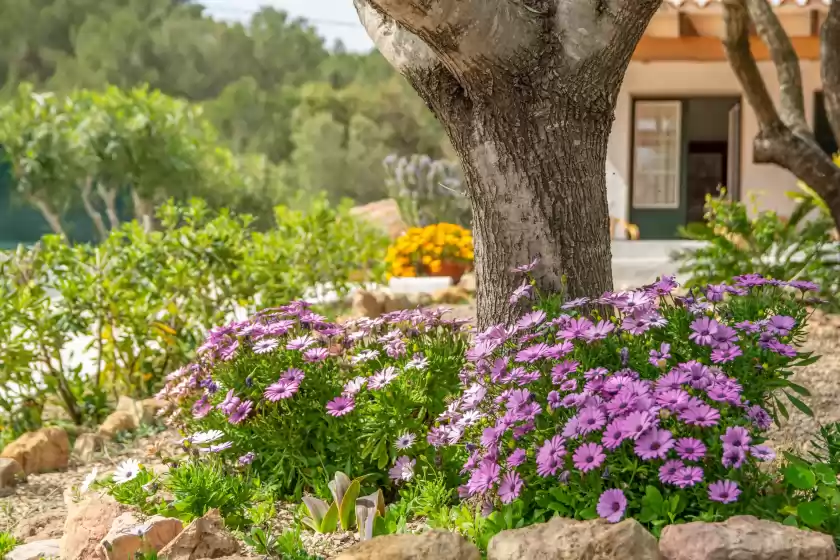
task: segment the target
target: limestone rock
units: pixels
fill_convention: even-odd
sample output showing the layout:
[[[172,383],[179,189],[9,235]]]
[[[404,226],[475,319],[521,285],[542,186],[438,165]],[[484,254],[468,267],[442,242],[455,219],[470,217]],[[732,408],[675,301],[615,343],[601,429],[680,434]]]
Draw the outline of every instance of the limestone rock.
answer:
[[[660,550],[664,560],[836,560],[837,554],[832,539],[829,535],[788,527],[772,521],[760,520],[752,516],[737,516],[720,523],[693,522],[679,525],[670,525],[664,528],[660,540]]]
[[[148,398],[140,401],[141,415],[141,423],[147,424],[151,424],[155,422],[160,412],[166,410],[169,406],[167,402],[164,400],[156,398]]]
[[[384,298],[378,297],[378,293],[365,290],[358,290],[353,294],[351,302],[351,316],[356,318],[363,317],[376,318],[384,313]]]
[[[158,557],[162,560],[187,560],[216,559],[234,555],[239,552],[239,545],[236,539],[225,529],[223,520],[220,515],[218,510],[214,509],[209,512],[203,517],[192,522],[176,537],[159,552]]]
[[[5,560],[29,560],[56,559],[60,557],[59,544],[58,540],[54,539],[52,540],[44,540],[32,542],[17,546],[5,556]]]
[[[458,287],[471,294],[475,293],[477,288],[477,283],[476,274],[473,272],[466,272],[461,278],[459,282],[457,287]]]
[[[409,534],[389,535],[362,542],[350,548],[338,556],[335,560],[480,560],[481,556],[477,548],[457,534],[443,531],[433,531],[417,535]]]
[[[100,451],[104,448],[105,440],[104,436],[97,433],[84,433],[79,435],[74,443],[73,450],[74,455],[79,458],[82,462],[90,462],[93,458],[96,452]]]
[[[109,415],[101,425],[98,431],[100,435],[109,439],[113,439],[119,432],[136,430],[139,426],[138,420],[136,415],[129,412],[117,410]]]
[[[26,475],[53,471],[63,469],[68,466],[70,451],[69,439],[66,432],[62,429],[57,427],[46,427],[33,432],[28,432],[6,446],[0,454],[0,457],[13,459],[19,463]]]
[[[99,556],[111,560],[133,559],[138,551],[146,553],[159,551],[176,537],[183,529],[183,525],[180,520],[158,516],[153,516],[145,522],[140,522],[131,512],[126,512],[117,517],[113,522],[110,529],[100,544]]]
[[[44,540],[59,539],[63,534],[66,513],[62,510],[58,509],[54,509],[22,519],[13,532],[13,536],[20,541],[27,543]]]
[[[375,202],[365,205],[356,207],[350,210],[350,214],[369,223],[380,230],[392,239],[396,239],[407,230],[407,226],[403,219],[397,202],[393,199],[385,199],[380,201]]]
[[[454,286],[440,290],[439,290],[432,294],[432,301],[437,304],[456,304],[463,303],[464,301],[469,299],[470,295],[465,289],[459,286]]]
[[[23,468],[15,459],[7,458],[0,458],[0,489],[15,486],[19,480],[25,478],[25,474]]]
[[[64,532],[61,542],[61,560],[89,560],[102,558],[100,544],[108,533],[115,519],[123,513],[125,508],[109,496],[102,496],[94,495],[78,503],[65,499],[68,506],[68,513],[64,526]]]
[[[661,560],[656,539],[635,520],[627,519],[616,524],[610,524],[602,520],[580,521],[557,517],[546,523],[515,530],[504,531],[495,536],[490,542],[487,556],[488,560],[641,560]]]

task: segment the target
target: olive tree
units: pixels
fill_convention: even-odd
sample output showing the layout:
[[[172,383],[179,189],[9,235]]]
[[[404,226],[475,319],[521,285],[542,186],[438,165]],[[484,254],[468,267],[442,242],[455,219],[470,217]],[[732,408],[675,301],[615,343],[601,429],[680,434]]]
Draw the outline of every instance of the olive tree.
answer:
[[[612,286],[610,241],[605,171],[607,146],[618,92],[633,51],[662,0],[353,0],[361,21],[385,58],[410,82],[443,125],[464,168],[467,191],[473,209],[479,324],[483,326],[513,318],[507,297],[515,282],[508,269],[540,255],[543,263],[537,278],[539,289],[559,290],[565,278],[570,297],[598,295]]]

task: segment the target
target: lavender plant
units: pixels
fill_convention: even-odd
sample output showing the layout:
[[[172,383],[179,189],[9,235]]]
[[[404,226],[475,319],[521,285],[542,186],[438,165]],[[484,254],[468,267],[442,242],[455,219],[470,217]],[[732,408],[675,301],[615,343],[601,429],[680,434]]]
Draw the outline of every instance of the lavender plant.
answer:
[[[226,442],[208,447],[209,452],[222,453],[251,464],[256,471],[279,483],[286,492],[297,494],[338,470],[365,474],[387,466],[400,448],[413,448],[418,454],[431,449],[424,436],[443,409],[446,398],[457,390],[467,340],[460,321],[442,319],[442,312],[420,310],[392,313],[381,318],[336,325],[310,310],[304,302],[295,303],[261,312],[250,319],[214,329],[199,350],[199,360],[171,374],[159,396],[175,403],[187,430],[218,430]]]
[[[750,511],[754,500],[772,491],[771,475],[759,465],[774,458],[774,452],[764,444],[766,429],[787,415],[787,405],[811,412],[795,394],[807,395],[807,390],[788,380],[793,368],[811,363],[818,358],[797,349],[803,342],[807,313],[802,297],[818,287],[808,282],[780,282],[752,274],[734,278],[734,284],[710,285],[683,298],[673,295],[677,285],[672,277],[633,292],[607,293],[593,301],[583,298],[556,305],[553,298],[536,297],[536,309],[511,326],[496,325],[477,335],[468,352],[462,390],[426,437],[433,446],[462,448],[470,456],[463,466],[466,483],[458,489],[462,497],[483,501],[487,512],[515,503],[530,521],[540,521],[556,514],[580,519],[603,518],[614,523],[627,516],[635,517],[657,533],[664,525],[690,519],[711,521]],[[512,304],[535,291],[528,280],[511,298]],[[408,453],[395,464],[403,468],[413,460]],[[517,270],[529,275],[536,262]],[[614,310],[614,315],[600,315],[604,309]]]

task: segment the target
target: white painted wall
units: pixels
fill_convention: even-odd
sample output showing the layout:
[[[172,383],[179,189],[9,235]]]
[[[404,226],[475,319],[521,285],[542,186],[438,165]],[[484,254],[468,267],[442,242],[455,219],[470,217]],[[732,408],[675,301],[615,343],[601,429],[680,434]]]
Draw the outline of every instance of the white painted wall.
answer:
[[[614,123],[608,146],[607,181],[610,214],[629,221],[629,190],[631,161],[632,101],[634,97],[677,97],[711,95],[740,95],[740,87],[727,62],[631,62],[618,98]],[[752,142],[758,130],[755,116],[745,99],[742,99],[742,175],[741,179],[742,199],[746,201],[750,195],[756,195],[759,209],[775,210],[783,214],[789,213],[792,205],[784,192],[796,189],[796,180],[792,174],[775,166],[753,164]],[[819,63],[815,61],[803,61],[801,66],[808,122],[813,123],[814,93],[821,88]],[[772,62],[758,64],[772,96],[778,102],[778,81]]]

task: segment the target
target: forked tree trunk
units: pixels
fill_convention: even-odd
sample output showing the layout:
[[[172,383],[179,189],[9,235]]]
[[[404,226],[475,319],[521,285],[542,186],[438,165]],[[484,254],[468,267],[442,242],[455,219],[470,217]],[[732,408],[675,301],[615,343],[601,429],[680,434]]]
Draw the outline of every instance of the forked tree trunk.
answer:
[[[27,200],[39,210],[47,223],[54,233],[66,239],[66,234],[62,226],[60,216],[52,207],[48,202],[37,196],[28,195]]]
[[[101,184],[97,185],[99,195],[105,204],[106,214],[110,223],[110,230],[118,230],[120,226],[120,222],[116,206],[117,190],[116,188],[108,188]]]
[[[85,181],[82,186],[81,192],[81,196],[84,208],[94,224],[94,225],[101,240],[105,240],[108,235],[102,216],[94,206],[91,197],[93,190],[93,179],[89,177]]]
[[[385,58],[410,81],[446,130],[461,161],[473,210],[477,281],[478,326],[511,321],[519,312],[508,304],[510,291],[521,281],[509,269],[541,256],[542,264],[536,272],[537,288],[554,293],[565,283],[569,297],[600,295],[612,286],[608,209],[606,197],[606,151],[618,92],[633,51],[662,0],[353,0],[361,21]]]

